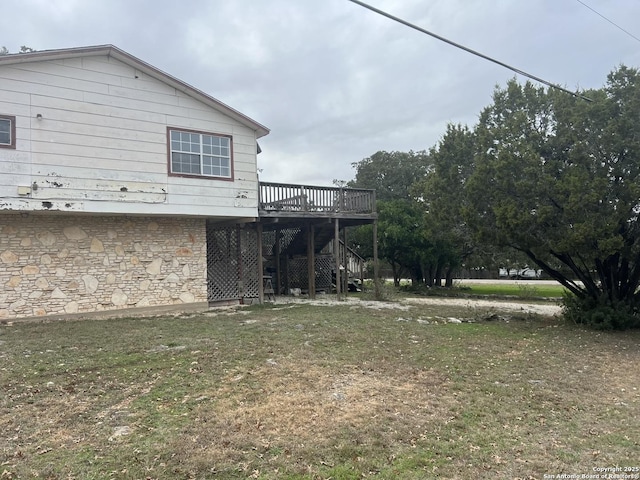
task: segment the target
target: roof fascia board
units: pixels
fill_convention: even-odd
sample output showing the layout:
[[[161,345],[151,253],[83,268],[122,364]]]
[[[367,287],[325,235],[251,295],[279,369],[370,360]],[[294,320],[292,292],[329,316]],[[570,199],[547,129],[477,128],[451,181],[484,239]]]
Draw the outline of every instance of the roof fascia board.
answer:
[[[5,55],[0,57],[0,64],[16,64],[50,60],[59,60],[103,55],[110,56],[160,81],[169,85],[179,91],[227,115],[256,132],[257,139],[269,134],[269,129],[261,124],[215,98],[167,73],[112,45],[100,45],[98,46],[80,47],[65,49],[40,51]]]

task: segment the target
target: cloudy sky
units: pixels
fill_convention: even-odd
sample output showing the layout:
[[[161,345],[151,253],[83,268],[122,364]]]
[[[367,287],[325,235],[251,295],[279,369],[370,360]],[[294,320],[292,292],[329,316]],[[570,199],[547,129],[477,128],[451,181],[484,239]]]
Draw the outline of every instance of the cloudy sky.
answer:
[[[514,76],[512,72],[380,16],[347,0],[149,0],[1,0],[0,43],[15,53],[23,44],[38,50],[105,44],[112,44],[206,92],[270,128],[271,133],[259,141],[263,151],[258,158],[261,181],[331,185],[333,179],[348,180],[354,178],[352,164],[380,150],[425,150],[437,143],[448,122],[474,124],[481,109],[490,103],[493,89]],[[371,0],[367,3],[522,70],[571,89],[603,86],[608,72],[621,64],[640,68],[640,28],[640,3],[636,0],[404,0]],[[583,2],[633,35],[628,35],[586,7]]]

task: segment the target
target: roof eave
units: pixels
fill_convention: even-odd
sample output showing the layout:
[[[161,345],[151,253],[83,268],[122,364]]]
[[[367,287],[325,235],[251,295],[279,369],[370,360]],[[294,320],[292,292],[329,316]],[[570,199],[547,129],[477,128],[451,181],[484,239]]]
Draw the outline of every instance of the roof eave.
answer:
[[[179,91],[227,115],[256,132],[256,137],[260,138],[270,133],[268,128],[215,98],[142,60],[124,51],[113,45],[97,45],[99,46],[78,47],[66,49],[46,50],[27,53],[12,54],[0,57],[0,64],[17,64],[43,60],[59,60],[71,58],[77,58],[98,55],[105,55],[110,56],[127,64],[154,78],[167,84]]]

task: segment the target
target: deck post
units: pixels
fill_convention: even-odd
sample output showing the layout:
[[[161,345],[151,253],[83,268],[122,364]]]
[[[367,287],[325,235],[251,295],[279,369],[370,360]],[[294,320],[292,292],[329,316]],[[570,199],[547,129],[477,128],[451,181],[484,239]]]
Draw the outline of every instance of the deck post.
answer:
[[[345,226],[342,230],[342,263],[344,266],[344,270],[345,274],[342,283],[342,292],[344,292],[345,297],[347,296],[349,291],[348,287],[349,277],[349,268],[347,246],[347,229]]]
[[[315,252],[315,229],[313,224],[310,221],[307,225],[307,259],[308,279],[309,299],[315,299]]]
[[[280,242],[281,232],[280,227],[277,227],[275,233],[275,244],[274,244],[276,268],[276,277],[275,292],[278,296],[281,292],[282,279],[281,275],[280,252]]]
[[[264,304],[264,283],[263,279],[264,273],[262,236],[263,238],[263,228],[262,224],[258,222],[256,226],[257,234],[258,262],[257,260],[258,280],[258,284],[259,304]]]
[[[337,300],[341,300],[341,286],[340,257],[340,246],[339,223],[339,219],[335,217],[334,242],[334,255],[336,263],[336,282],[335,280],[336,288],[336,292]]]
[[[380,288],[379,277],[378,247],[377,236],[377,218],[373,223],[373,251],[374,273],[374,298],[378,300],[382,300],[382,293]]]
[[[285,294],[288,295],[290,294],[290,290],[291,286],[290,287],[289,270],[289,257],[287,254],[285,257],[285,271],[287,272],[286,277],[285,290]]]
[[[243,225],[237,224],[234,233],[236,238],[237,248],[237,253],[236,251],[238,268],[237,273],[237,291],[239,298],[239,303],[244,305],[245,295],[245,287],[243,266],[242,255],[242,238],[243,240],[242,229]]]

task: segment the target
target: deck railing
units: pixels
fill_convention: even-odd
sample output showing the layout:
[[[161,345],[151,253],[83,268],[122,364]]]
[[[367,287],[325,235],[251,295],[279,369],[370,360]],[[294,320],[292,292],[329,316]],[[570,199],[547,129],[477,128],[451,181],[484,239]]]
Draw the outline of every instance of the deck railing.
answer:
[[[326,187],[298,185],[264,182],[260,182],[259,187],[260,196],[259,201],[259,210],[266,213],[290,213],[345,214],[375,214],[376,209],[375,202],[375,190],[334,187]]]

